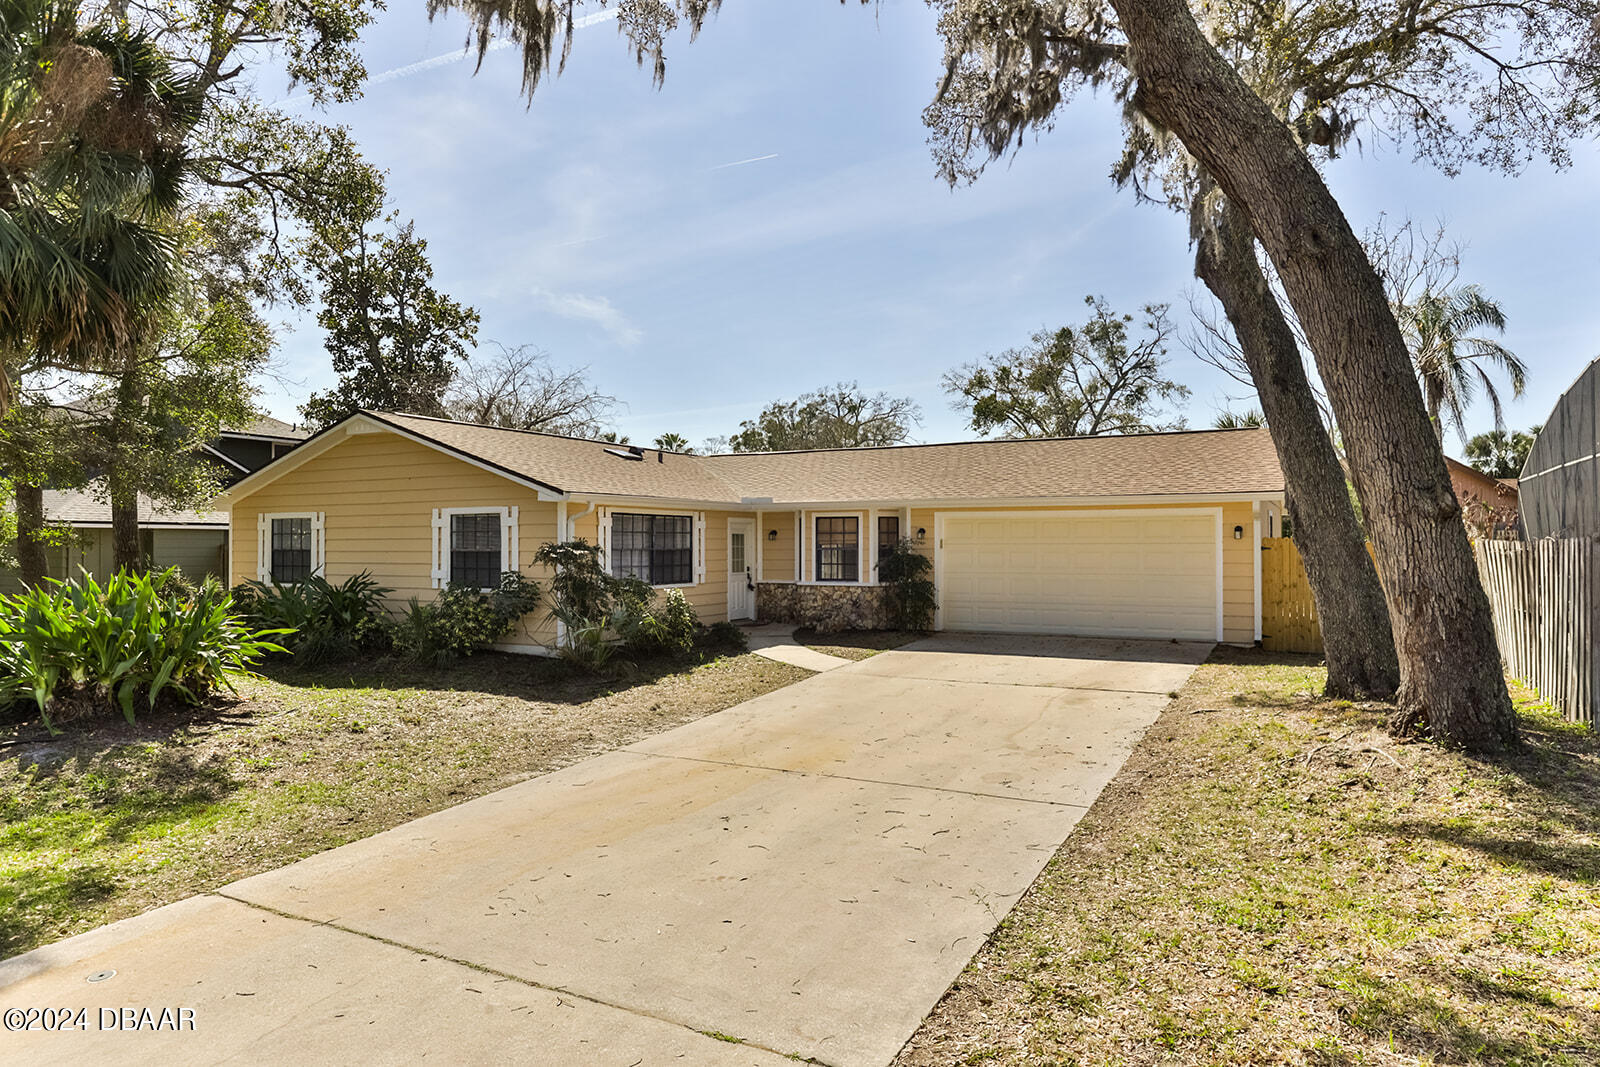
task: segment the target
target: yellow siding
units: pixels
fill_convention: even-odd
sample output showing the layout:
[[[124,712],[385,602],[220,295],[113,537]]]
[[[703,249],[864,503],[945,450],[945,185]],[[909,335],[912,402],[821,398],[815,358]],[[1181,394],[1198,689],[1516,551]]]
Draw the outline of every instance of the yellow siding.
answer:
[[[1259,551],[1259,541],[1253,533],[1254,515],[1250,503],[1231,503],[1223,506],[1223,596],[1224,640],[1233,643],[1251,644],[1255,638],[1255,561],[1253,553]],[[1242,538],[1234,539],[1235,526],[1242,528]]]
[[[756,534],[761,541],[762,563],[762,581],[767,582],[791,583],[795,580],[796,522],[794,511],[763,512]],[[778,537],[774,540],[767,540],[767,534],[775,530]]]
[[[355,434],[283,476],[232,503],[232,546],[231,583],[255,579],[257,571],[257,516],[263,513],[310,511],[325,514],[325,576],[334,583],[367,570],[383,585],[394,590],[389,599],[397,607],[413,596],[426,601],[437,595],[431,582],[433,509],[456,507],[518,507],[518,569],[538,579],[548,576],[530,562],[539,546],[556,538],[556,504],[539,502],[535,491],[392,433]],[[554,636],[541,611],[532,614],[508,641],[547,640]]]

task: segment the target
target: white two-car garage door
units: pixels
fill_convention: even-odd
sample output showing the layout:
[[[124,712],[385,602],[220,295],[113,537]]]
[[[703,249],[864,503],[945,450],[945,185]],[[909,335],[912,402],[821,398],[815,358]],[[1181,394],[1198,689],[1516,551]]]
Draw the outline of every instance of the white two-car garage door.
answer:
[[[958,630],[1218,640],[1220,619],[1220,527],[1216,511],[1132,510],[1115,512],[949,513],[939,516],[939,595],[943,629]]]

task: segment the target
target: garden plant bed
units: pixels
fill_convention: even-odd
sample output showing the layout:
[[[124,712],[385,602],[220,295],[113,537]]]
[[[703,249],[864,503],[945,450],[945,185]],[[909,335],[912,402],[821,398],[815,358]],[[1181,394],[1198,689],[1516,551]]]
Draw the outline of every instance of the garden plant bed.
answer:
[[[1517,691],[1527,745],[1501,764],[1485,762],[1428,744],[1397,745],[1382,730],[1388,708],[1316,699],[1324,674],[1311,658],[1221,650],[1191,679],[1037,881],[901,1053],[899,1067],[954,1064],[1135,1063],[1600,1063],[1600,740]]]
[[[428,670],[366,665],[305,669],[273,664],[260,679],[239,679],[238,698],[222,697],[204,708],[151,715],[130,726],[118,719],[72,726],[52,738],[36,722],[0,727],[0,958],[272,868],[676,726],[810,676],[810,672],[747,654],[686,666],[665,661],[618,665],[600,677],[579,673],[559,661],[489,652],[448,667]]]
[[[795,631],[796,642],[817,652],[853,660],[861,660],[903,646],[928,635],[921,633],[896,630],[859,630],[828,633],[820,633],[809,628],[802,628]]]

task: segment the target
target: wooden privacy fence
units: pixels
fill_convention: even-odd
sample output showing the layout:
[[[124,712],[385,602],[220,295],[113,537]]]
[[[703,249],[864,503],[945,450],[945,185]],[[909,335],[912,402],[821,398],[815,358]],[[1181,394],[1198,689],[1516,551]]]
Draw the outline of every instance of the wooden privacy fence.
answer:
[[[1600,638],[1600,543],[1592,539],[1550,539],[1533,542],[1482,540],[1473,542],[1480,576],[1492,607],[1497,640],[1508,672],[1530,685],[1569,719],[1594,724],[1600,716],[1600,658],[1594,645]],[[1287,537],[1262,540],[1262,645],[1272,651],[1321,653],[1324,647],[1313,599],[1297,547]]]
[[[1503,659],[1510,673],[1538,690],[1540,695],[1569,719],[1594,725],[1600,691],[1600,658],[1596,657],[1595,643],[1600,616],[1600,554],[1595,540],[1574,538],[1532,541],[1481,541],[1474,543],[1480,575],[1493,609],[1494,624]]]

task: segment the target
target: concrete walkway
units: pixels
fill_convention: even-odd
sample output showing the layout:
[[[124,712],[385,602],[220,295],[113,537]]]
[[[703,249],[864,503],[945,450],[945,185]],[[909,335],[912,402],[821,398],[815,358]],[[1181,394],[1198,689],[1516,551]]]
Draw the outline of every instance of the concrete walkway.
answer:
[[[887,1063],[1054,852],[1209,646],[1039,638],[942,636],[841,667],[636,744],[227,887],[0,963],[0,1008],[84,1006],[89,1032],[0,1034],[9,1060],[39,1063],[319,1062],[778,1065],[791,1055],[839,1066]],[[128,1034],[99,1030],[106,1009],[191,1010],[193,1031]]]
[[[749,641],[749,651],[757,655],[819,673],[847,666],[852,660],[821,653],[800,644],[794,639],[795,627],[785,624],[768,623],[763,625],[743,627]]]

